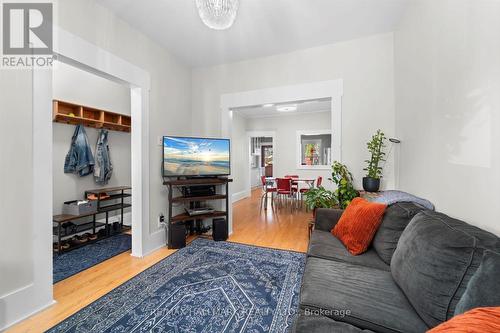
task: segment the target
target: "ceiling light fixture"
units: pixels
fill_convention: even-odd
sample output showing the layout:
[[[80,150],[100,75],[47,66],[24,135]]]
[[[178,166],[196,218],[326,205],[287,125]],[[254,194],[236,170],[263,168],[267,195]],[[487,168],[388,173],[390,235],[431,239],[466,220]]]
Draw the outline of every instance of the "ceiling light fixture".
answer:
[[[292,112],[297,110],[297,105],[283,105],[285,106],[281,106],[277,107],[277,111],[280,112]]]
[[[196,0],[196,4],[198,9],[199,15],[204,24],[210,28],[216,30],[224,30],[230,28],[233,24],[235,20],[238,8],[238,4],[239,0]]]
[[[266,108],[272,107],[275,105],[271,103],[267,104],[264,104],[263,107]]]

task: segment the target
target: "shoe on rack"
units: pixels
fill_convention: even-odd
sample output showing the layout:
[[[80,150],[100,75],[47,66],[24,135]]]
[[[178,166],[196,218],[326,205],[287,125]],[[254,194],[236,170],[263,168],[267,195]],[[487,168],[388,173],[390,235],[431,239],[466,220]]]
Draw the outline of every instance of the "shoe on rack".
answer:
[[[88,240],[88,236],[84,235],[77,235],[71,238],[71,242],[76,245],[82,244],[87,242]]]
[[[114,232],[118,232],[121,231],[121,226],[120,222],[115,222],[112,224],[112,228]]]
[[[107,228],[102,228],[97,232],[97,236],[99,237],[103,237],[107,236],[106,229]]]
[[[62,241],[61,244],[61,249],[62,251],[66,250],[70,248],[70,246],[69,242],[65,241]],[[58,243],[56,242],[54,243],[53,244],[53,251],[55,252],[59,252]]]
[[[96,234],[86,233],[84,234],[90,242],[91,241],[92,241],[97,239],[98,237],[98,235]]]

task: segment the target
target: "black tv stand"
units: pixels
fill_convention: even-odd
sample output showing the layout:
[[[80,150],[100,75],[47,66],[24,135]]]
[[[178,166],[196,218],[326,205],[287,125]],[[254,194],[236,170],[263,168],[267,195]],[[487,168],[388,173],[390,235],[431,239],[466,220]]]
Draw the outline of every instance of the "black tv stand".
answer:
[[[162,183],[168,187],[168,230],[172,230],[172,226],[177,226],[180,224],[185,226],[187,221],[199,221],[210,218],[225,217],[227,224],[229,220],[229,184],[233,180],[226,177],[198,177],[196,178],[166,180]],[[225,210],[215,210],[202,215],[191,216],[185,212],[173,216],[173,204],[177,203],[187,205],[199,205],[200,202],[211,201],[215,200],[225,200]],[[215,186],[218,188],[225,187],[225,193],[216,193],[212,195],[202,196],[186,196],[182,195],[184,193],[183,188],[193,186]],[[168,232],[167,244],[169,248],[174,248],[172,240],[172,236],[170,232]],[[178,190],[182,194],[177,196],[174,196],[174,190]]]

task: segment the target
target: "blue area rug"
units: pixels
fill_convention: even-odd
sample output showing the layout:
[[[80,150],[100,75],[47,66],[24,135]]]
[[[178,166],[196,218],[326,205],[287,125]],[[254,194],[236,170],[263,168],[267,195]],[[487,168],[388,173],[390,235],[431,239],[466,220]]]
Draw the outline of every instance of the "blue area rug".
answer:
[[[187,247],[180,250],[123,284],[51,329],[47,332],[204,332],[208,333],[223,332],[290,332],[298,306],[299,291],[305,263],[305,254],[244,245],[226,242],[215,242],[204,239],[197,239]]]
[[[131,236],[127,234],[119,234],[113,236],[59,255],[54,254],[53,259],[53,282],[54,284],[73,275],[98,264],[108,259],[131,249]]]

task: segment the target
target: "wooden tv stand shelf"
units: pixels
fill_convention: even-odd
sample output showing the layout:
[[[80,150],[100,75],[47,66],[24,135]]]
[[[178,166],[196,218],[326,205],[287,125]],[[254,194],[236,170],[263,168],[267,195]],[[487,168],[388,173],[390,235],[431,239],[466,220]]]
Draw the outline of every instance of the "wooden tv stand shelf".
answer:
[[[226,178],[194,178],[190,179],[181,179],[164,181],[163,185],[172,186],[189,186],[210,185],[221,185],[226,184],[233,181],[232,179]]]
[[[168,226],[170,231],[171,226],[179,224],[183,224],[188,221],[198,221],[209,218],[224,217],[229,221],[229,199],[228,195],[229,191],[229,183],[233,181],[232,179],[219,177],[221,178],[206,178],[178,179],[166,180],[162,183],[168,187]],[[214,210],[213,212],[197,215],[190,215],[185,212],[175,215],[173,215],[173,204],[176,203],[187,204],[192,205],[200,202],[211,201],[215,201],[216,200],[225,200],[225,210]],[[182,191],[183,188],[192,186],[223,186],[225,189],[225,194],[220,194],[216,193],[212,195],[190,196],[178,196],[174,197],[173,193],[175,189]],[[169,232],[168,241],[168,247],[171,248],[172,239]]]
[[[188,220],[198,219],[202,219],[209,218],[226,216],[226,211],[213,211],[213,212],[205,214],[196,215],[192,216],[186,213],[179,214],[172,217],[170,220],[172,224],[179,222],[190,221]]]

